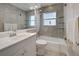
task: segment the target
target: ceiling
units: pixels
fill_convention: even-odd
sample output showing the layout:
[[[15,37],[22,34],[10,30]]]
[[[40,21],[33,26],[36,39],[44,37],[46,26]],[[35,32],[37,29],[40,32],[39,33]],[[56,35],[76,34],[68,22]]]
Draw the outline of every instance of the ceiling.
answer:
[[[38,6],[38,8],[47,6],[53,4],[51,3],[11,3],[11,5],[16,6],[16,7],[25,11],[31,10],[31,7]]]

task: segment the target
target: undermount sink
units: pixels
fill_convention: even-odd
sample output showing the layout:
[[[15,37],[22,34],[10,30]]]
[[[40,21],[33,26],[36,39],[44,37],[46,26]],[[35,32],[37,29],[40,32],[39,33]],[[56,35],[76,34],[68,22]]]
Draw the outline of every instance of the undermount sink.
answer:
[[[36,32],[36,29],[31,29],[29,30],[25,31],[31,33],[32,33]]]
[[[0,38],[9,37],[9,33],[7,32],[0,32]]]
[[[23,30],[18,30],[15,32],[16,31],[11,31],[1,32],[0,34],[0,38],[10,37],[14,37],[24,35],[29,36],[27,35],[31,35],[31,33],[36,33],[36,29],[25,29]]]

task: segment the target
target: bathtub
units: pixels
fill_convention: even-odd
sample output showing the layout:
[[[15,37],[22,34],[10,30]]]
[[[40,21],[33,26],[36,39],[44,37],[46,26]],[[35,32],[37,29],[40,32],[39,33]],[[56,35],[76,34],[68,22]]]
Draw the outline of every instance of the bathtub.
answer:
[[[47,45],[46,47],[47,51],[50,51],[46,54],[49,55],[65,55],[63,56],[68,55],[67,48],[67,46],[64,39],[60,38],[51,37],[45,36],[40,36],[39,38],[38,36],[38,41],[39,39],[46,40],[48,44]]]

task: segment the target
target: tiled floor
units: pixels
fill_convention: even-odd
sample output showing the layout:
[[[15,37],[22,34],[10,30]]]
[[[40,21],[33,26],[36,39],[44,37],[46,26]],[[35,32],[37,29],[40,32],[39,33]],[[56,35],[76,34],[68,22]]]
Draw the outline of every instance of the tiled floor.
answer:
[[[50,50],[48,49],[46,49],[46,53],[45,56],[66,56],[66,54],[62,52]]]
[[[45,55],[44,56],[66,56],[66,53],[60,51],[58,49],[52,49],[48,47],[45,48]],[[39,56],[39,55],[38,55]],[[42,56],[43,56],[43,55]]]

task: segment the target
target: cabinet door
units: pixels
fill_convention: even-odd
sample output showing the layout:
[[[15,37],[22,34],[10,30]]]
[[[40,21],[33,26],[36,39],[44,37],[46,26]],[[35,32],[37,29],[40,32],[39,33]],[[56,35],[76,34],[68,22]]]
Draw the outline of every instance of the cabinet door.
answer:
[[[29,38],[25,41],[24,46],[24,55],[27,56],[35,56],[36,54],[36,37],[34,36]]]
[[[30,37],[18,43],[6,48],[2,50],[0,50],[0,56],[24,56],[22,55],[29,56],[36,55],[36,39],[35,41],[36,37],[35,36],[31,36],[33,37]]]
[[[18,50],[15,55],[18,56],[35,56],[36,54],[36,38],[37,37],[34,36],[30,37],[27,39],[21,42],[21,46],[23,46],[23,48]]]
[[[0,56],[11,56],[15,55],[17,51],[20,51],[18,50],[23,48],[23,43],[18,43],[16,44],[15,44],[2,50],[0,50]]]
[[[15,56],[24,56],[24,50],[23,49],[19,49],[15,54]]]

